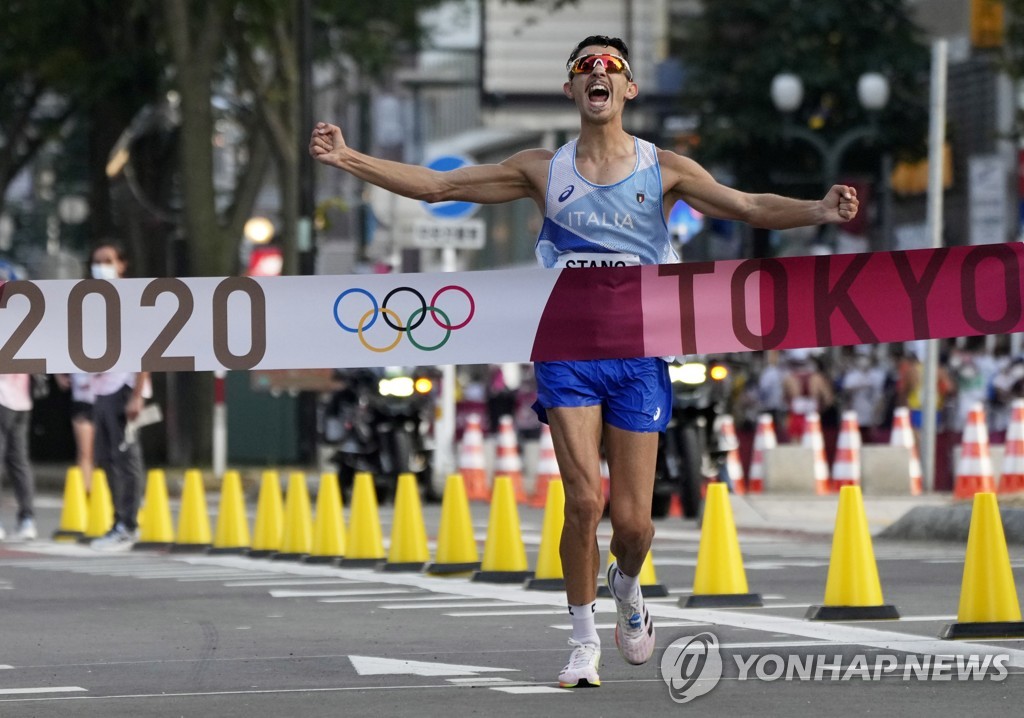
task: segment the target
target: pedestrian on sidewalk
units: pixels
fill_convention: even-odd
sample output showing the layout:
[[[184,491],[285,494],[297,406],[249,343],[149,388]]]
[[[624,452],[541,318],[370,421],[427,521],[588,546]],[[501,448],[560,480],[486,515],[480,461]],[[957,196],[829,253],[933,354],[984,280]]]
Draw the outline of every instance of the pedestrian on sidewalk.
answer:
[[[29,455],[29,429],[33,404],[31,374],[0,374],[0,460],[2,467],[4,483],[12,484],[17,503],[17,527],[11,538],[19,540],[33,540],[37,538],[37,530],[34,513],[35,478]],[[0,540],[8,535],[0,524]]]
[[[149,377],[147,372],[106,372],[91,375],[91,386],[94,395],[93,422],[95,428],[94,455],[96,466],[105,472],[114,504],[114,524],[105,536],[94,539],[91,545],[98,550],[115,551],[129,550],[135,541],[140,490],[144,472],[142,451],[137,435],[126,431],[128,423],[136,419],[143,407],[143,399],[149,388]],[[90,272],[94,279],[112,280],[124,277],[127,269],[126,255],[118,243],[106,242],[95,247],[90,258]]]

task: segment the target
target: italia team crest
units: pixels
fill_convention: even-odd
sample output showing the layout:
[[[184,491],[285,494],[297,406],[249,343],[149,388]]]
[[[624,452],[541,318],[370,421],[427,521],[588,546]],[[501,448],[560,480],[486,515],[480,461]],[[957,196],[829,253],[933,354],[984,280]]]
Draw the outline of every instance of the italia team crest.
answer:
[[[640,204],[643,204],[645,200],[645,194],[642,192],[638,192],[636,195],[637,202]]]

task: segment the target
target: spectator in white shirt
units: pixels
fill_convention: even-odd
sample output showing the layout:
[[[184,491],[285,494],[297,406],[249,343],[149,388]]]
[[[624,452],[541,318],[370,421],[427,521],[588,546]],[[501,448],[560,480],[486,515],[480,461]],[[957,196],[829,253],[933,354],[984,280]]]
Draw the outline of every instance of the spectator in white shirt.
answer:
[[[95,428],[94,455],[96,465],[105,472],[114,503],[114,525],[106,535],[93,540],[92,547],[102,550],[129,550],[135,542],[140,489],[143,479],[144,468],[141,448],[137,439],[126,434],[127,423],[137,418],[143,406],[143,393],[148,387],[148,373],[107,372],[91,375],[91,386],[94,394],[93,423]],[[124,251],[116,244],[104,243],[93,249],[89,268],[94,279],[110,279],[123,278],[127,267]]]

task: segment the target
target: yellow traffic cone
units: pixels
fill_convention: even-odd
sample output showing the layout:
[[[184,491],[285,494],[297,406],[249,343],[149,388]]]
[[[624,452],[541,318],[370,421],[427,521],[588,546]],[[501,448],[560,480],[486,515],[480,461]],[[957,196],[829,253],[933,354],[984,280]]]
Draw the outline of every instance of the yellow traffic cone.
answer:
[[[515,491],[512,480],[509,476],[500,475],[494,478],[487,537],[481,569],[475,572],[472,578],[473,582],[512,583],[521,582],[533,576],[528,569],[527,558],[520,528]]]
[[[564,590],[565,585],[559,547],[564,523],[564,509],[565,501],[564,488],[560,478],[547,477],[544,489],[546,493],[545,510],[540,544],[534,577],[527,581],[525,588],[537,590]]]
[[[435,560],[426,566],[425,572],[435,575],[450,575],[470,572],[480,568],[480,559],[474,535],[467,491],[461,474],[453,474],[447,477],[442,503]]]
[[[267,557],[272,555],[280,549],[284,526],[283,501],[278,471],[266,470],[262,474],[260,491],[258,497],[256,514],[254,524],[252,547],[248,555],[252,557]]]
[[[346,546],[346,555],[338,564],[347,567],[366,567],[375,566],[385,558],[379,512],[373,475],[366,472],[357,472],[354,478],[349,530]]]
[[[1002,522],[995,493],[979,491],[974,497],[962,583],[957,622],[946,626],[940,634],[941,638],[951,639],[970,638],[1024,638],[1024,628]]]
[[[841,487],[830,562],[826,585],[824,605],[809,607],[805,618],[813,620],[862,620],[899,619],[899,613],[895,606],[884,603],[880,581],[859,485],[845,485]]]
[[[306,477],[303,472],[292,472],[289,477],[289,481],[285,499],[284,526],[280,551],[273,556],[272,560],[300,560],[308,554],[312,546],[312,517]]]
[[[170,548],[171,552],[177,553],[194,552],[204,552],[211,547],[211,532],[202,474],[198,469],[190,469],[185,472],[177,532],[177,540]]]
[[[244,496],[240,474],[234,470],[227,470],[223,476],[216,528],[213,543],[208,553],[215,554],[239,554],[246,553],[250,546],[250,536]]]
[[[727,488],[724,483],[717,482],[708,485],[701,535],[695,572],[693,595],[679,601],[680,606],[697,608],[738,607],[754,607],[764,605],[760,594],[749,593]]]
[[[642,596],[647,597],[663,597],[668,596],[668,590],[665,585],[658,583],[657,577],[653,562],[652,551],[648,550],[638,578]],[[597,597],[610,598],[612,593],[607,585],[598,585]],[[608,565],[616,561],[615,555],[609,550]]]
[[[88,517],[85,535],[78,540],[83,543],[89,543],[93,539],[103,536],[112,528],[114,521],[114,513],[112,499],[104,470],[94,468],[88,502]]]
[[[316,512],[313,527],[313,537],[310,553],[302,560],[307,563],[328,564],[337,563],[345,554],[346,531],[343,514],[343,500],[339,488],[337,475],[333,473],[322,473],[317,496]]]
[[[139,524],[140,531],[139,540],[132,548],[138,550],[170,547],[175,538],[171,513],[166,485],[165,472],[161,469],[152,469],[147,472],[147,480],[142,511],[143,519]]]
[[[420,571],[429,559],[429,551],[427,545],[427,535],[423,517],[416,476],[411,473],[403,473],[398,477],[390,542],[387,560],[381,569],[385,571]]]
[[[76,466],[68,469],[66,473],[62,510],[59,527],[51,536],[55,541],[75,541],[84,536],[88,523],[88,512],[87,501],[81,469]]]

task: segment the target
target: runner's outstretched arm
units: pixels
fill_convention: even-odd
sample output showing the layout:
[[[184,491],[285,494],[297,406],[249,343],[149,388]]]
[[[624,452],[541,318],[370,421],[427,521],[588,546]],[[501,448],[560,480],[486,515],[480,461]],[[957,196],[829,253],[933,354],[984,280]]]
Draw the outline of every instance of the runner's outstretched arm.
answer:
[[[667,185],[666,206],[671,206],[676,199],[682,199],[700,212],[716,218],[743,221],[753,226],[771,229],[786,229],[795,227],[846,222],[856,217],[859,204],[855,188],[844,185],[833,185],[822,200],[800,200],[773,194],[753,194],[740,191],[718,183],[711,174],[694,161],[669,151],[661,150],[658,154]]]
[[[309,151],[312,157],[323,164],[339,168],[365,181],[392,192],[409,198],[431,202],[458,200],[486,204],[500,203],[525,198],[542,199],[536,182],[531,180],[531,173],[540,176],[546,181],[546,162],[551,158],[551,152],[539,149],[523,151],[498,164],[474,165],[446,172],[435,171],[424,167],[371,157],[347,146],[340,127],[320,121],[315,127],[311,136]]]

